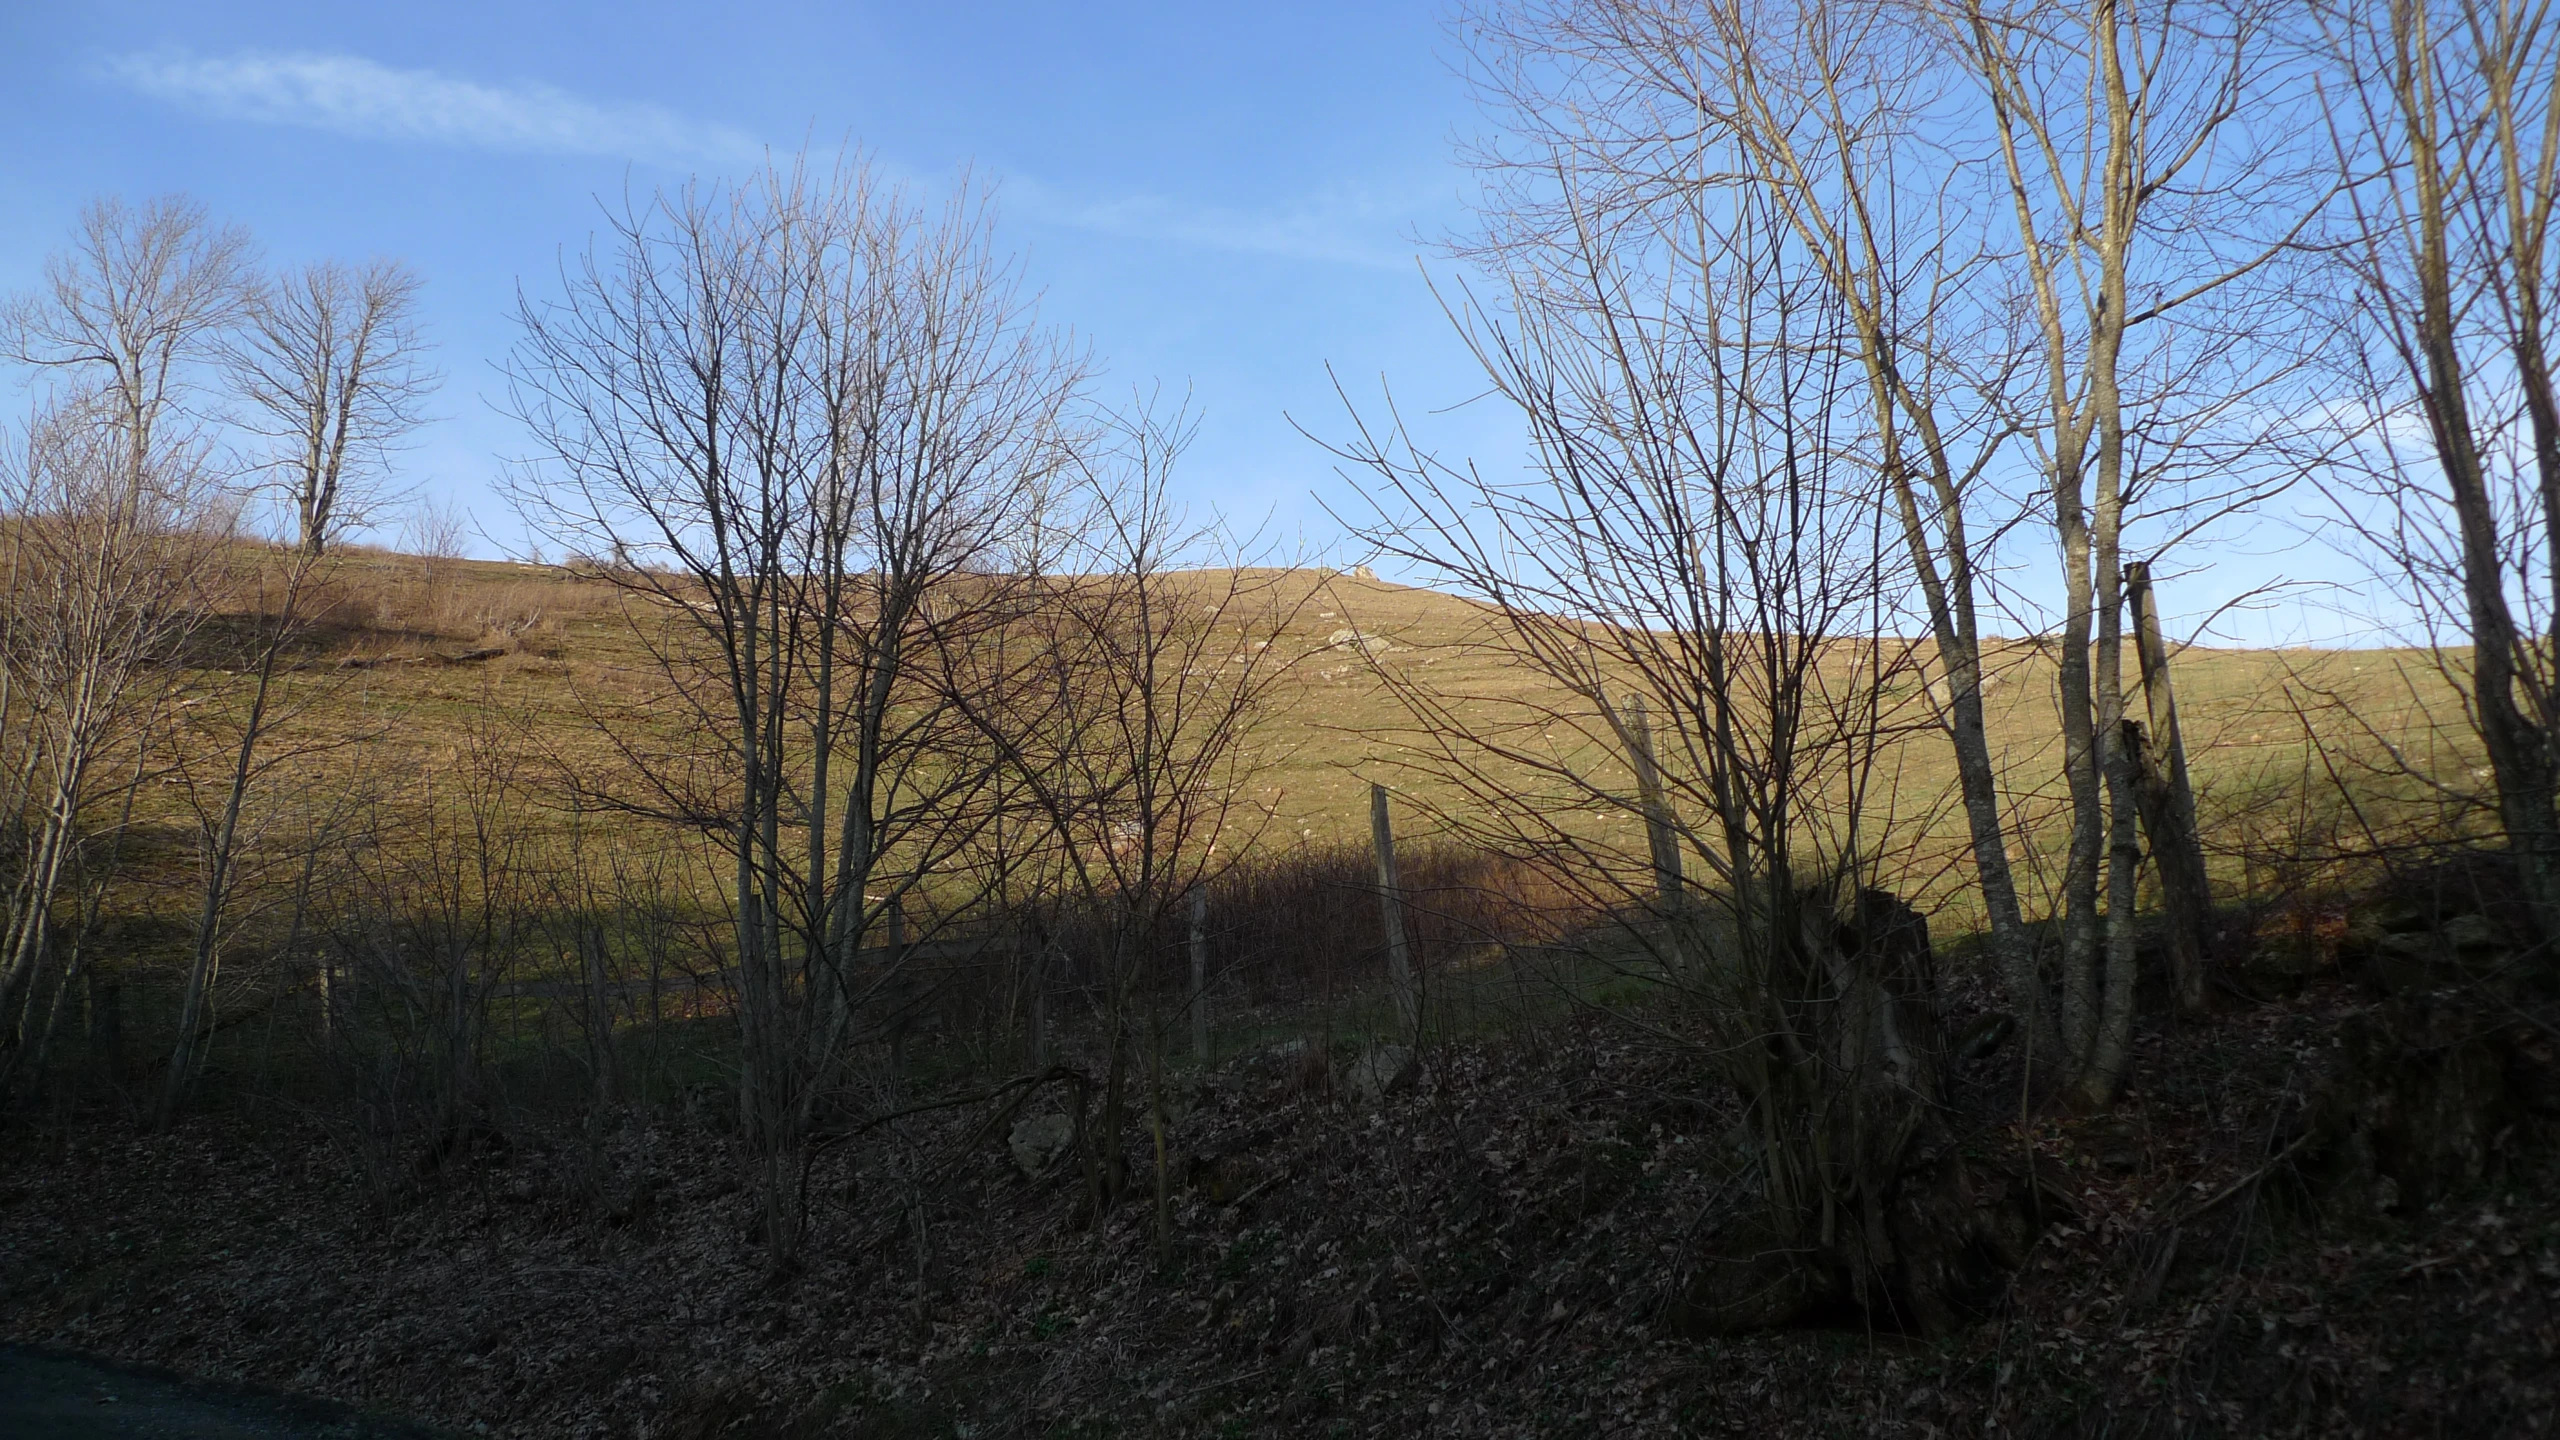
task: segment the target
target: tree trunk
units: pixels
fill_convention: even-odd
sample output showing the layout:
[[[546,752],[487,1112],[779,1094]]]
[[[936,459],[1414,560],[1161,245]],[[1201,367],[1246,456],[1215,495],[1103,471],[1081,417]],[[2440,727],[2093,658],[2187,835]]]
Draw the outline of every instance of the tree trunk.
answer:
[[[2077,476],[2054,481],[2054,497],[2066,516],[2063,527],[2066,610],[2058,660],[2063,767],[2072,816],[2062,884],[2063,912],[2060,929],[2063,1052],[2073,1066],[2085,1063],[2095,1042],[2099,1009],[2099,906],[2107,824],[2095,711],[2093,651],[2095,602],[2090,576],[2091,549]]]
[[[1678,915],[1684,896],[1683,863],[1674,816],[1660,776],[1645,700],[1641,694],[1628,696],[1626,708],[1630,755],[1638,787],[1638,799],[1645,825],[1658,905],[1666,918]]]
[[[1371,791],[1371,813],[1374,849],[1390,979],[1402,1039],[1409,1043],[1419,1043],[1422,1003],[1404,921],[1402,895],[1389,814],[1388,792],[1383,784],[1373,783]]]
[[[2137,880],[2141,851],[2136,828],[2137,803],[2131,743],[2139,734],[2128,720],[2119,724],[2108,767],[2110,843],[2108,861],[2103,991],[2092,1046],[2079,1078],[2076,1094],[2083,1105],[2096,1110],[2113,1102],[2129,1063],[2137,984]]]
[[[1885,891],[1864,890],[1845,906],[1820,890],[1795,898],[1799,923],[1784,926],[1773,952],[1780,988],[1821,997],[1822,1005],[1772,1007],[1767,1043],[1736,1048],[1726,1064],[1751,1099],[1765,1141],[1764,1211],[1719,1235],[1669,1318],[1692,1333],[1729,1334],[1795,1324],[1825,1310],[1852,1309],[1891,1329],[1941,1336],[1998,1301],[2035,1235],[2031,1182],[1969,1156],[1938,1118],[1944,1056],[1935,1018],[1935,984],[1925,919]]]
[[[2436,62],[2435,42],[2427,32],[2425,6],[2392,7],[2408,90],[2397,96],[2407,117],[2408,170],[2415,188],[2416,381],[2454,513],[2472,650],[2472,710],[2493,774],[2501,820],[2537,925],[2546,941],[2560,932],[2560,815],[2554,812],[2555,765],[2548,738],[2516,702],[2520,632],[2505,592],[2506,564],[2495,498],[2490,494],[2477,431],[2469,411],[2452,256],[2457,174],[2449,172],[2436,128],[2435,97],[2428,89]],[[2473,162],[2456,153],[2453,172]]]
[[[606,941],[600,927],[589,921],[580,923],[579,932],[588,985],[588,1027],[594,1065],[597,1104],[611,1106],[620,1090],[612,1008],[610,999]]]
[[[2212,902],[2165,647],[2146,561],[2126,566],[2126,592],[2135,628],[2135,642],[2148,719],[2148,732],[2129,728],[2126,737],[2143,825],[2162,890],[2175,1000],[2180,1010],[2194,1014],[2206,1004],[2205,970],[2211,955]]]

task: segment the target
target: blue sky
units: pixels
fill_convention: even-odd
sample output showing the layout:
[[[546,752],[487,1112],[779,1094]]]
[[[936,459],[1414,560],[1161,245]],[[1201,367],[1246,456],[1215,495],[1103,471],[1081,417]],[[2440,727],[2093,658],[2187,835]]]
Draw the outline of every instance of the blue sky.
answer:
[[[1522,454],[1516,420],[1474,398],[1483,385],[1418,269],[1438,236],[1464,224],[1467,181],[1451,142],[1481,124],[1451,61],[1444,0],[1283,5],[506,4],[21,2],[0,8],[0,125],[15,141],[0,172],[0,293],[25,288],[90,197],[187,191],[254,232],[272,263],[396,254],[426,277],[428,320],[448,379],[406,469],[432,495],[470,508],[494,549],[522,550],[525,537],[489,482],[527,440],[491,407],[518,284],[545,292],[561,257],[585,245],[604,203],[703,173],[735,174],[772,150],[862,144],[889,173],[935,188],[969,170],[998,184],[1004,242],[1020,252],[1049,318],[1077,330],[1104,362],[1108,385],[1190,392],[1203,427],[1176,488],[1287,550],[1347,555],[1318,495],[1346,500],[1331,459],[1290,424],[1336,439],[1350,432],[1326,366],[1372,406],[1382,380],[1437,449],[1503,471]],[[2188,552],[2171,619],[2201,626],[2224,601],[2275,577],[2348,578],[2292,522]],[[2224,641],[2341,639],[2364,622],[2291,603],[2215,622]],[[2032,592],[2051,572],[2040,548],[2018,573]]]
[[[519,281],[537,290],[594,228],[600,199],[751,165],[766,147],[865,145],[890,172],[938,187],[969,168],[998,182],[1004,241],[1020,251],[1050,319],[1074,327],[1104,360],[1111,385],[1191,389],[1204,426],[1180,483],[1193,502],[1321,545],[1333,529],[1309,492],[1334,488],[1329,459],[1284,417],[1331,435],[1344,429],[1325,366],[1370,389],[1386,374],[1407,404],[1430,410],[1474,393],[1467,361],[1414,265],[1429,240],[1462,218],[1450,138],[1474,122],[1433,5],[486,4],[105,3],[8,5],[0,16],[0,125],[17,140],[0,175],[0,291],[24,288],[90,197],[186,191],[255,233],[271,262],[396,254],[427,278],[427,315],[447,380],[409,471],[511,542],[515,525],[487,482],[523,438],[488,407]],[[1509,447],[1502,417],[1467,411],[1444,424],[1469,449]]]

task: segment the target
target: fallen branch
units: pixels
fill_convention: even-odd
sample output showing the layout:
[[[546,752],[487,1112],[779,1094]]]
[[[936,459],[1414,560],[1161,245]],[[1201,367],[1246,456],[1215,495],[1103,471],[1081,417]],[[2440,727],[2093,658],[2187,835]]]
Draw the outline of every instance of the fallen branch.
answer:
[[[2319,1134],[2315,1128],[2297,1138],[2268,1160],[2206,1200],[2185,1211],[2171,1226],[2172,1231],[2190,1223],[2237,1196],[2272,1173]]]

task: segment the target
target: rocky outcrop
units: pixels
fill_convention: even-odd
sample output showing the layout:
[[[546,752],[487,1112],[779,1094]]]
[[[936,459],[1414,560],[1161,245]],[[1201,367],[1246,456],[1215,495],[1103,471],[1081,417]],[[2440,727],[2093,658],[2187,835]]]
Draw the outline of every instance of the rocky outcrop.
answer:
[[[1024,1115],[1013,1124],[1008,1141],[1008,1148],[1016,1166],[1026,1178],[1037,1180],[1074,1146],[1076,1126],[1071,1116],[1055,1111]]]

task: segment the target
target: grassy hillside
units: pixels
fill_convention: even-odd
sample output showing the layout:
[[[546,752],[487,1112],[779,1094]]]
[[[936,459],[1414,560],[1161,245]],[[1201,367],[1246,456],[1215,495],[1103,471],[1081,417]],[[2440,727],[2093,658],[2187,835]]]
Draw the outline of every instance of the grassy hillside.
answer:
[[[285,1003],[310,1008],[313,961],[286,956],[297,887],[319,882],[313,923],[358,927],[455,891],[447,870],[493,821],[507,836],[495,859],[527,929],[505,944],[508,984],[566,980],[567,951],[546,930],[573,909],[560,863],[575,849],[595,869],[644,878],[657,930],[628,936],[620,966],[695,963],[719,950],[720,865],[702,839],[667,825],[563,808],[568,784],[628,773],[614,739],[717,765],[717,736],[697,733],[648,651],[649,619],[610,585],[542,567],[354,551],[329,566],[316,629],[286,676],[265,774],[249,805],[248,854],[214,1002],[227,1025]],[[1491,643],[1487,611],[1451,596],[1350,575],[1263,573],[1289,623],[1273,642],[1291,662],[1254,737],[1224,835],[1259,867],[1220,899],[1217,969],[1266,1004],[1285,994],[1316,998],[1354,1026],[1383,963],[1375,902],[1366,898],[1369,784],[1392,785],[1423,946],[1442,975],[1440,1015],[1463,1030],[1471,1004],[1508,1014],[1526,1002],[1487,936],[1520,943],[1572,926],[1587,903],[1441,835],[1484,820],[1483,808],[1450,778],[1395,684],[1422,687],[1463,724],[1491,726],[1606,778],[1625,768],[1560,688]],[[2456,796],[2476,781],[2452,690],[2423,653],[2189,649],[2175,663],[2210,855],[2224,896],[2255,901],[2303,894],[2328,880],[2317,857],[2399,834],[2459,835],[2472,816]],[[169,1024],[199,902],[198,809],[217,796],[249,683],[218,625],[201,638],[182,703],[178,751],[145,757],[160,775],[141,788],[70,1032],[99,1037],[97,986],[120,985],[131,1044]],[[1917,678],[1898,685],[1896,721],[1911,728],[1885,754],[1869,837],[1882,837],[1884,883],[1921,905],[1942,943],[1977,927],[1971,864],[1948,751]],[[1994,744],[2015,804],[2014,854],[2031,914],[2049,911],[2064,838],[2052,658],[2029,643],[2004,642],[1988,701]],[[1559,791],[1554,777],[1492,766],[1490,789],[1587,841],[1632,877],[1644,867],[1644,827],[1629,808]],[[1235,1044],[1295,1020],[1221,1009]],[[556,1049],[563,1015],[533,1004],[509,1026],[536,1026]],[[970,1012],[987,1033],[1017,1033],[1020,1015]],[[1204,573],[1185,582],[1224,595],[1226,577]]]
[[[594,717],[649,701],[660,680],[613,588],[535,566],[359,553],[345,557],[328,584],[329,624],[297,683],[306,706],[297,727],[347,742],[289,764],[283,791],[352,771],[411,778],[449,771],[475,742],[581,767],[613,763]],[[1427,757],[1413,718],[1380,673],[1432,689],[1472,722],[1518,726],[1528,717],[1575,710],[1552,684],[1487,644],[1488,612],[1449,595],[1352,576],[1304,572],[1279,578],[1277,596],[1294,617],[1278,642],[1296,658],[1256,743],[1248,831],[1260,848],[1366,842],[1369,782],[1389,782],[1417,813],[1468,808]],[[2227,883],[2242,888],[2312,828],[2339,823],[2339,815],[2304,809],[2325,769],[2383,806],[2372,823],[2394,823],[2424,789],[2391,772],[2394,750],[2415,770],[2461,786],[2473,762],[2453,690],[2423,652],[2191,649],[2173,665],[2205,826]],[[2059,731],[2052,655],[2032,643],[1999,644],[1988,705],[1993,744],[2020,818],[2019,857],[2042,861],[2057,842]],[[1962,908],[1961,831],[1947,746],[1920,732],[1887,755],[1881,808],[1902,846],[1903,888]],[[1630,815],[1593,812],[1592,829],[1642,846]],[[1551,725],[1560,752],[1590,747],[1568,722]],[[199,676],[211,692],[239,692],[238,680],[208,670]],[[1907,693],[1900,720],[1921,723],[1927,699]],[[485,658],[454,664],[441,657],[493,652]]]

